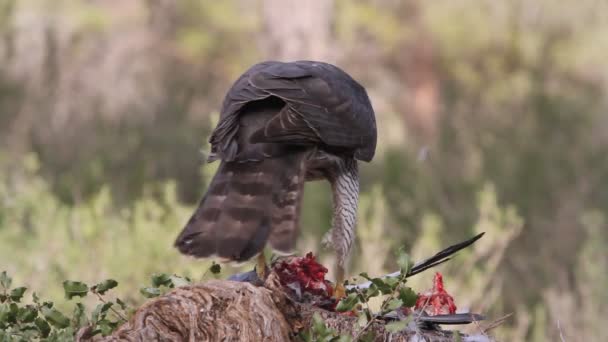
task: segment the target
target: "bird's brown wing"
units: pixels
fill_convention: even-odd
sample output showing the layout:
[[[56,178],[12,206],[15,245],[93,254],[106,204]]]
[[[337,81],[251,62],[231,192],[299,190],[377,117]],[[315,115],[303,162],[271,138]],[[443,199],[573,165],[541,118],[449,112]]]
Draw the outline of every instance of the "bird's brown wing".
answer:
[[[249,103],[275,97],[285,101],[286,108],[269,121],[263,131],[253,136],[258,141],[321,145],[329,149],[333,149],[365,161],[371,160],[375,151],[377,133],[373,110],[364,88],[337,67],[328,64],[317,62],[301,61],[292,63],[270,62],[261,63],[251,68],[236,82],[228,93],[224,102],[220,122],[210,138],[213,153],[218,154],[225,160],[233,160],[238,153],[239,147],[234,140],[238,130],[238,117],[243,107]]]

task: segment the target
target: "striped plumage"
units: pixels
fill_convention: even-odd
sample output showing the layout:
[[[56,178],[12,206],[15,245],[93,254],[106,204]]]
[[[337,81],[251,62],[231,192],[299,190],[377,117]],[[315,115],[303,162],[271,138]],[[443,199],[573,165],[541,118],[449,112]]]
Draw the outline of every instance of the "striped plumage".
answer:
[[[337,252],[339,264],[342,271],[354,241],[359,186],[357,160],[370,161],[373,157],[376,145],[376,127],[373,109],[364,88],[337,67],[326,63],[307,61],[284,63],[271,61],[254,65],[238,79],[229,91],[223,103],[220,120],[210,139],[211,147],[209,161],[222,160],[219,168],[199,206],[177,239],[176,246],[182,253],[199,257],[217,256],[236,261],[246,260],[261,252],[266,243],[279,252],[289,252],[294,249],[298,231],[298,221],[304,181],[326,179],[333,185],[334,214],[329,240]]]

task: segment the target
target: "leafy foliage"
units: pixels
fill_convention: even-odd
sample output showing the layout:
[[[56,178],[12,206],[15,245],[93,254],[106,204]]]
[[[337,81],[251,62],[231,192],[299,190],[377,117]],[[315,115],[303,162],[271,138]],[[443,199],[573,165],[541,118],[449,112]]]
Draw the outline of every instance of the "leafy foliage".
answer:
[[[78,310],[72,318],[70,318],[54,307],[53,302],[41,301],[35,293],[32,294],[32,303],[28,304],[24,303],[24,295],[27,291],[27,287],[11,287],[12,279],[5,270],[0,275],[0,340],[5,341],[29,341],[37,339],[48,341],[72,341],[76,330],[80,327],[81,318],[83,310],[82,305],[76,306]]]
[[[89,290],[88,285],[85,284],[81,282],[75,281],[69,281],[67,280],[63,282],[64,291],[67,299],[71,299],[75,296],[82,297],[86,296]]]
[[[24,295],[27,291],[27,287],[17,287],[11,288],[12,279],[5,270],[0,275],[0,341],[30,341],[34,340],[47,341],[72,341],[76,333],[80,328],[89,327],[91,336],[99,334],[107,335],[127,319],[131,308],[118,298],[110,300],[102,296],[119,284],[111,278],[90,287],[83,282],[67,280],[63,282],[65,297],[70,300],[75,297],[83,298],[89,295],[95,295],[99,302],[90,313],[82,302],[75,303],[71,314],[67,314],[63,311],[56,308],[52,301],[41,301],[37,294],[33,292],[30,304],[24,302]]]
[[[41,301],[36,293],[32,293],[32,304],[27,304],[23,302],[26,287],[11,287],[12,279],[5,270],[0,275],[0,341],[28,341],[36,339],[43,341],[72,341],[75,334],[80,328],[87,327],[90,331],[90,337],[99,334],[104,336],[108,335],[128,319],[133,309],[119,298],[110,299],[104,296],[119,285],[115,279],[108,279],[91,286],[79,281],[73,281],[67,280],[63,282],[65,298],[72,301],[75,297],[84,298],[91,295],[97,298],[98,303],[90,312],[82,302],[75,303],[71,314],[67,314],[56,308],[52,301]],[[147,298],[157,297],[170,289],[190,284],[190,278],[161,273],[151,276],[152,286],[141,288],[140,293]],[[218,268],[215,263],[212,267],[219,272]]]
[[[117,280],[109,279],[104,281],[93,286],[91,289],[92,292],[101,294],[102,295],[109,290],[115,288],[118,284]]]
[[[209,269],[210,270],[212,274],[219,274],[221,271],[221,266],[218,264],[214,262],[212,262],[212,264]]]
[[[139,292],[147,298],[157,297],[165,293],[169,290],[178,287],[189,285],[192,281],[186,277],[182,277],[175,275],[171,275],[162,273],[152,275],[151,280],[151,287],[142,287]],[[209,268],[214,268],[216,264],[215,263]]]

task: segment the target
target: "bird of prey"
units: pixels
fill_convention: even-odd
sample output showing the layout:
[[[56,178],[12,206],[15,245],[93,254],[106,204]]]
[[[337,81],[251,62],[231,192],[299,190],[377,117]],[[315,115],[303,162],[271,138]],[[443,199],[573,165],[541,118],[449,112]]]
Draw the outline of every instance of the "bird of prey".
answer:
[[[211,151],[208,161],[221,160],[218,169],[198,207],[174,244],[182,253],[197,257],[217,256],[232,261],[244,261],[258,255],[258,274],[263,275],[265,271],[264,247],[268,244],[277,252],[288,253],[294,250],[298,233],[298,220],[305,181],[325,179],[331,183],[333,195],[333,210],[332,227],[324,240],[334,248],[337,255],[336,283],[341,294],[345,267],[355,238],[359,188],[358,161],[371,161],[375,153],[377,133],[374,111],[364,88],[338,67],[327,63],[312,61],[282,62],[268,61],[254,65],[235,82],[224,99],[218,124],[210,137]]]

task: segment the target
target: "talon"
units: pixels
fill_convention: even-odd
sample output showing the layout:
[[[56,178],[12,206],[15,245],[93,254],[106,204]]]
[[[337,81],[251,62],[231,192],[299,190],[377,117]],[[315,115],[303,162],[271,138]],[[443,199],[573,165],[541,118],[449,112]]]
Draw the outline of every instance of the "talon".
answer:
[[[258,255],[257,259],[256,268],[256,273],[259,279],[263,282],[265,279],[267,275],[266,264],[266,260],[263,252]]]
[[[266,277],[266,273],[267,273],[264,268],[260,269],[259,267],[256,267],[256,273],[259,279],[263,281]]]
[[[346,297],[346,290],[343,284],[342,283],[338,283],[335,287],[333,297],[339,300],[345,297]]]
[[[334,292],[333,297],[339,300],[345,297],[346,297],[346,290],[344,286],[345,275],[345,271],[344,267],[339,264],[336,268],[336,285],[334,289]]]

